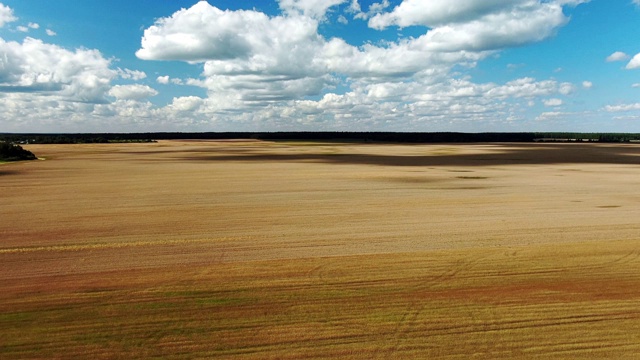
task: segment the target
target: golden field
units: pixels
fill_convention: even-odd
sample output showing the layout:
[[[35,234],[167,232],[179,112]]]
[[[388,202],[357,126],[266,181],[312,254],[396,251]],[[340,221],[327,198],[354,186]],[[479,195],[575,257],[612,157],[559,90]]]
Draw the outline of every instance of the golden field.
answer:
[[[640,147],[626,144],[519,144],[417,145],[236,141],[164,141],[152,144],[32,145],[24,146],[46,161],[0,164],[0,359],[108,358],[335,359],[551,359],[637,359],[640,348]]]

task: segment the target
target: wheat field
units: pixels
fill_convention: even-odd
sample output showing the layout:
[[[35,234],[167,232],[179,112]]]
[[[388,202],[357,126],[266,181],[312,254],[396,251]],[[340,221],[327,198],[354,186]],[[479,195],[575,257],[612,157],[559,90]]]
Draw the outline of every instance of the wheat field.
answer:
[[[637,359],[640,347],[640,147],[627,144],[445,144],[420,145],[239,141],[165,141],[147,144],[26,145],[44,161],[0,164],[0,359],[124,358],[339,359]]]

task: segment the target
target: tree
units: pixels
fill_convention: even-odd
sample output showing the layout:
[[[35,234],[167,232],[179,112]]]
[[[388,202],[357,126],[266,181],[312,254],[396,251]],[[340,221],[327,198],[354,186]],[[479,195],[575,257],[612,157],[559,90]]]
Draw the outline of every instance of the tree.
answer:
[[[11,161],[30,160],[34,160],[38,158],[31,152],[22,148],[21,146],[14,144],[6,142],[0,142],[0,161]]]

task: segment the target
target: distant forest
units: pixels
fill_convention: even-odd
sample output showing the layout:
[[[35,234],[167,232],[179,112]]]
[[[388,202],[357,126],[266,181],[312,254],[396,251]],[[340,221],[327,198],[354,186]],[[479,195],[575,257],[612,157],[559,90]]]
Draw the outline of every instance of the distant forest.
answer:
[[[18,144],[62,144],[95,143],[152,142],[159,140],[186,139],[208,139],[212,140],[237,139],[252,139],[274,141],[293,141],[297,140],[312,141],[364,142],[415,143],[465,143],[488,142],[606,142],[610,143],[631,142],[640,142],[640,134],[622,133],[569,133],[547,132],[499,133],[473,133],[439,132],[412,133],[398,132],[208,132],[196,133],[160,132],[158,133],[101,133],[47,134],[22,134],[0,133],[0,141]]]

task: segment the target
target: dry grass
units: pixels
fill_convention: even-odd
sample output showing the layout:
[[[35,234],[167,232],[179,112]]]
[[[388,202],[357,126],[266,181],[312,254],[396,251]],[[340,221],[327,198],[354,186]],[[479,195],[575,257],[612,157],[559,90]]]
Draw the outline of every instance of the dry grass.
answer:
[[[173,141],[154,144],[54,145],[27,147],[48,161],[2,165],[0,177],[0,358],[226,358],[249,359],[345,358],[355,359],[412,358],[593,358],[633,359],[640,351],[640,241],[639,147],[624,145],[580,144],[416,145],[373,145],[294,143]]]

